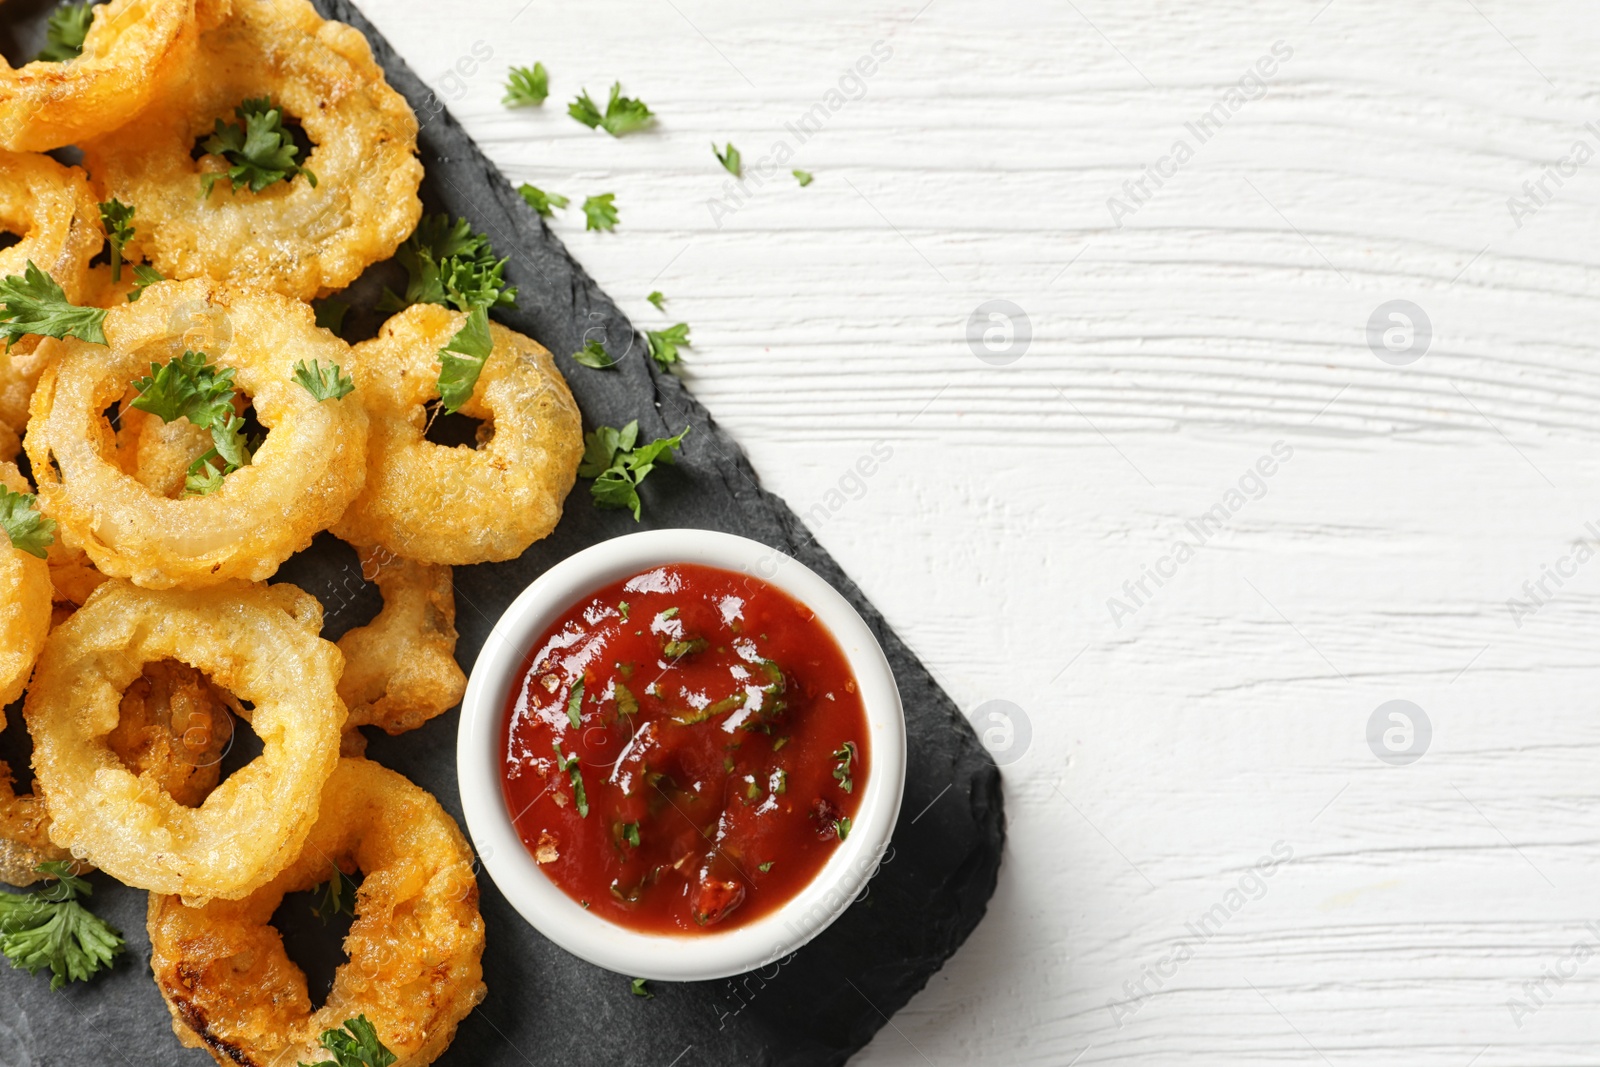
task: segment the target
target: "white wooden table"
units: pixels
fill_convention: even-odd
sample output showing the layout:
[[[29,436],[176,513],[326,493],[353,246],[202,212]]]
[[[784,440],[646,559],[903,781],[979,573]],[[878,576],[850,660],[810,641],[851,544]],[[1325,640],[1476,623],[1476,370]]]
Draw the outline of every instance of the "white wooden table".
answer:
[[[574,198],[614,191],[622,222],[614,234],[585,233],[575,208],[554,221],[564,240],[641,325],[692,324],[684,377],[967,710],[1005,700],[1023,713],[987,726],[1006,764],[1009,852],[990,914],[963,950],[858,1060],[864,1064],[1327,1063],[1461,1066],[1600,1063],[1600,717],[1600,503],[1599,180],[1600,20],[1593,5],[1470,0],[1158,3],[1099,0],[761,5],[718,0],[456,5],[367,0],[368,12],[509,175]],[[619,80],[661,115],[656,131],[615,141],[566,117],[566,101]],[[551,69],[552,98],[537,111],[500,107],[504,67],[537,60]],[[737,196],[708,143],[736,143],[748,177]],[[981,319],[970,343],[968,320],[988,301],[1010,301],[1028,322]],[[1386,318],[1391,300],[1421,308],[1429,329]],[[870,479],[850,473],[874,446],[893,454]],[[1410,720],[1370,719],[1392,700],[1411,701]],[[787,150],[794,158],[762,182],[753,168]],[[668,295],[666,317],[644,301],[653,288]]]

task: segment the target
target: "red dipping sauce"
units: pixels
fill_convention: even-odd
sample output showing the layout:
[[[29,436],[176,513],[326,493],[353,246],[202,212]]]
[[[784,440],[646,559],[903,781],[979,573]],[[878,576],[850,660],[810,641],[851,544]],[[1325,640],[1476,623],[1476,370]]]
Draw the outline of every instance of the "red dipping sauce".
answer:
[[[849,832],[870,770],[866,713],[846,656],[812,611],[777,588],[754,577],[696,564],[675,564],[654,569],[602,588],[566,612],[535,644],[507,709],[502,769],[505,793],[517,831],[545,874],[580,905],[627,928],[650,933],[699,932],[734,928],[771,913],[809,884]]]

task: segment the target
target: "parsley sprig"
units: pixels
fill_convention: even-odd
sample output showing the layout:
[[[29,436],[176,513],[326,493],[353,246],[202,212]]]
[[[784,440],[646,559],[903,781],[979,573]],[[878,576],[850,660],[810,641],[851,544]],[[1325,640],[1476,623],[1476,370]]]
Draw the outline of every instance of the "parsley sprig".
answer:
[[[397,1057],[378,1039],[374,1025],[362,1014],[355,1018],[345,1020],[342,1029],[325,1031],[319,1036],[322,1047],[333,1055],[333,1059],[310,1065],[299,1063],[298,1067],[388,1067],[397,1062]]]
[[[478,306],[469,312],[465,323],[438,354],[441,366],[438,378],[438,389],[443,411],[448,414],[456,413],[470,398],[493,347],[486,307]]]
[[[675,464],[675,451],[689,432],[689,426],[673,437],[659,439],[635,449],[638,433],[638,421],[634,420],[621,429],[603,426],[585,436],[585,454],[578,472],[581,477],[596,479],[590,490],[597,506],[603,509],[629,509],[638,522],[641,516],[641,501],[636,488],[658,464]]]
[[[9,346],[29,334],[59,338],[71,336],[87,342],[104,345],[106,341],[102,326],[107,313],[105,309],[79,307],[68,302],[61,285],[29,259],[23,275],[9,275],[0,281],[0,334]]]
[[[557,758],[558,771],[569,773],[573,789],[576,809],[581,817],[586,818],[589,813],[589,806],[580,766],[579,758],[575,755],[567,756],[563,754],[558,740],[551,742]]]
[[[355,883],[334,864],[330,880],[321,887],[321,896],[319,902],[313,906],[313,912],[325,924],[332,918],[340,914],[355,915]]]
[[[615,194],[608,193],[587,197],[582,207],[585,215],[585,230],[612,231],[618,222],[618,213],[614,205]]]
[[[524,183],[517,188],[519,193],[527,204],[541,217],[551,217],[554,209],[564,209],[570,204],[569,198],[561,194],[546,192],[529,183]]]
[[[124,246],[135,235],[135,229],[130,223],[136,209],[113,198],[98,205],[102,222],[110,248],[112,281],[120,281]]]
[[[134,286],[127,296],[127,302],[136,302],[142,295],[144,288],[151,284],[165,280],[163,275],[153,267],[142,264],[132,266],[135,282]]]
[[[615,82],[611,88],[608,102],[603,114],[585,90],[568,107],[568,112],[571,117],[591,129],[601,128],[616,138],[645,127],[655,118],[654,113],[642,101],[622,96],[620,82]]]
[[[313,188],[318,184],[315,174],[298,163],[299,148],[283,125],[283,111],[273,104],[270,97],[245,99],[233,112],[241,122],[225,123],[220,119],[215,120],[213,133],[203,145],[205,152],[223,157],[231,165],[226,173],[234,189],[247,185],[253,193],[258,193],[275,182],[290,180],[302,174]],[[209,196],[216,182],[225,175],[219,173],[202,174],[203,197]]]
[[[661,330],[646,331],[649,353],[663,368],[679,361],[679,347],[692,347],[690,339],[690,327],[682,322]]]
[[[45,517],[37,508],[35,495],[13,491],[0,484],[0,525],[15,548],[42,559],[47,557],[47,549],[54,542],[55,520]]]
[[[535,62],[532,68],[513,66],[509,68],[503,104],[508,107],[539,106],[544,102],[548,95],[548,74],[542,62]]]
[[[340,365],[332,362],[326,367],[322,367],[319,360],[314,359],[309,365],[303,360],[294,363],[294,380],[304,388],[319,402],[331,399],[340,399],[354,391],[355,386],[351,377],[343,373]]]
[[[84,42],[93,20],[92,4],[88,2],[65,4],[53,11],[48,18],[46,29],[46,44],[34,59],[45,62],[65,62],[76,58],[81,54]]]
[[[68,862],[50,861],[39,864],[35,870],[59,879],[54,885],[29,894],[0,894],[0,950],[16,968],[35,974],[47,966],[51,972],[51,989],[59,989],[69,981],[85,981],[110,966],[113,958],[125,949],[121,932],[92,913],[76,900],[93,894],[88,882],[72,873]]]
[[[833,771],[833,776],[844,792],[849,793],[853,792],[852,766],[857,756],[857,748],[853,742],[846,741],[840,748],[831,753],[831,760],[837,764]]]
[[[151,363],[151,375],[133,382],[137,394],[130,404],[136,408],[156,415],[168,423],[184,417],[198,428],[211,431],[213,446],[193,461],[186,476],[186,493],[205,496],[221,487],[223,477],[251,463],[258,441],[253,445],[245,439],[244,420],[234,411],[234,368],[219,369],[209,364],[204,353],[187,351],[165,365]]]
[[[716,157],[725,170],[737,178],[742,178],[742,164],[741,155],[737,148],[730,142],[727,143],[725,151],[719,150],[713,141],[712,148]]]
[[[600,341],[590,339],[583,348],[573,353],[572,358],[581,365],[595,369],[606,369],[616,366],[616,362]]]

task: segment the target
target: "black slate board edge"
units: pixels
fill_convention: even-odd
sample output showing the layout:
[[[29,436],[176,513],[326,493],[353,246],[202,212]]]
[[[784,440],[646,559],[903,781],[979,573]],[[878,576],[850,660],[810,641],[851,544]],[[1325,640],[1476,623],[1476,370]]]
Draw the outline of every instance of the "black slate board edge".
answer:
[[[426,209],[466,216],[510,258],[507,277],[521,288],[518,310],[495,316],[555,351],[590,425],[640,419],[642,433],[662,435],[693,426],[680,466],[660,469],[643,488],[646,527],[712,527],[754,538],[798,558],[836,586],[866,620],[891,660],[907,711],[908,773],[902,816],[883,864],[854,906],[808,946],[768,969],[720,983],[652,984],[655,1000],[632,997],[627,981],[568,956],[526,926],[488,879],[481,879],[483,912],[490,934],[484,961],[490,996],[464,1023],[439,1065],[586,1064],[749,1064],[806,1066],[842,1064],[868,1041],[940,968],[979,923],[996,884],[1005,830],[1000,773],[947,695],[785,503],[763,489],[743,453],[676,378],[645,358],[646,342],[355,6],[345,0],[314,0],[321,14],[360,28],[395,88],[408,98],[420,120]],[[83,1063],[204,1065],[210,1056],[178,1046],[149,973],[143,894],[96,874],[94,908],[128,934],[128,952],[107,975],[51,993],[46,980],[0,969],[0,1067],[76,1067]],[[629,515],[595,511],[581,482],[557,531],[515,562],[456,569],[460,661],[469,670],[500,608],[545,567],[589,544],[636,528]],[[279,573],[323,599],[330,640],[377,610],[375,588],[351,583],[353,553],[326,534]],[[458,715],[453,711],[409,735],[372,737],[368,754],[431,790],[461,822],[453,755]],[[279,916],[286,943],[316,984],[339,960],[337,936],[314,922]],[[578,367],[566,356],[596,332],[623,364],[605,375]],[[42,4],[9,4],[37,16]],[[0,743],[27,742],[9,731]]]

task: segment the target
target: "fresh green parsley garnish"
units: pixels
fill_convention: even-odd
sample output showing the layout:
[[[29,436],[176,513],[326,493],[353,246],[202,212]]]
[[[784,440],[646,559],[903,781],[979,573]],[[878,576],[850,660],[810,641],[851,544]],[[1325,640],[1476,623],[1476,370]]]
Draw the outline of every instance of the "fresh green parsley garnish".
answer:
[[[618,608],[621,618],[625,621],[629,618],[630,606],[627,601],[619,601]]]
[[[659,291],[653,291],[647,296],[647,300],[659,311],[664,311],[664,306],[665,296]]]
[[[770,871],[773,865],[773,861],[768,861],[758,865],[758,870],[763,873],[766,873]]]
[[[614,206],[615,194],[607,193],[586,198],[583,204],[586,230],[612,231],[618,222],[618,214]]]
[[[300,1063],[297,1067],[390,1067],[398,1059],[378,1038],[374,1027],[363,1014],[356,1018],[344,1020],[343,1029],[323,1031],[319,1043],[335,1058],[310,1065]]]
[[[186,417],[194,426],[211,431],[213,446],[193,461],[186,474],[186,492],[205,496],[221,487],[223,477],[251,463],[255,447],[245,440],[244,421],[234,410],[234,369],[218,369],[208,363],[205,353],[187,351],[165,365],[151,364],[152,375],[133,382],[137,395],[131,405],[170,422]]]
[[[315,302],[315,326],[329,330],[337,336],[342,336],[343,322],[351,306],[346,302],[331,298],[326,298]]]
[[[581,678],[572,689],[567,705],[567,713],[570,724],[575,730],[581,727],[581,704],[584,693],[584,682]]]
[[[289,181],[302,174],[313,188],[317,185],[316,175],[295,161],[300,151],[283,125],[283,111],[273,104],[270,97],[245,99],[233,112],[243,122],[225,123],[220,119],[215,120],[214,131],[203,146],[205,152],[223,157],[230,165],[226,174],[235,190],[246,185],[255,194],[278,181]],[[225,175],[219,173],[202,174],[203,197],[209,196],[216,182]]]
[[[102,222],[110,248],[110,257],[113,281],[120,281],[123,260],[122,255],[124,246],[134,235],[135,229],[130,223],[136,209],[113,198],[98,205]]]
[[[340,365],[332,362],[325,368],[320,365],[320,361],[314,359],[308,366],[304,360],[294,363],[294,380],[304,388],[319,402],[331,399],[340,399],[354,391],[355,386],[351,377],[343,373]]]
[[[790,737],[786,735],[777,738],[773,743],[772,750],[775,753],[783,748],[789,742]]]
[[[589,813],[589,806],[577,755],[567,756],[563,755],[559,741],[553,741],[553,748],[557,757],[558,764],[557,769],[568,773],[573,787],[576,809],[581,817],[586,818]]]
[[[737,178],[742,178],[742,162],[740,153],[732,143],[728,142],[725,151],[719,150],[713,141],[712,146],[714,154],[724,169]]]
[[[603,115],[585,90],[568,107],[569,115],[589,128],[602,128],[615,137],[643,128],[653,120],[654,114],[642,101],[622,96],[620,81],[611,87],[609,100]]]
[[[477,381],[492,350],[492,339],[488,327],[487,310],[483,307],[475,307],[468,315],[466,322],[439,353],[441,367],[438,378],[438,387],[443,411],[448,414],[457,412],[471,397]]]
[[[633,995],[650,999],[654,999],[654,994],[647,989],[647,980],[642,978],[634,978],[631,982],[630,990]]]
[[[673,619],[677,617],[680,611],[679,606],[673,606],[658,613],[657,619],[665,621]]]
[[[615,366],[616,362],[599,341],[591,340],[586,343],[584,347],[573,354],[572,358],[581,365],[596,369],[607,369]]]
[[[680,323],[659,331],[646,331],[650,354],[663,368],[679,361],[679,347],[691,347],[690,328],[687,324]]]
[[[36,335],[60,338],[71,336],[95,344],[107,344],[102,325],[107,313],[104,309],[78,307],[68,302],[60,285],[30,259],[26,263],[24,275],[7,275],[0,283],[0,334],[8,346],[27,335]]]
[[[833,823],[833,827],[837,835],[838,839],[841,843],[847,839],[852,827],[852,820],[847,816],[843,816]]]
[[[54,542],[55,520],[45,517],[37,509],[35,495],[13,491],[0,484],[0,529],[4,529],[13,547],[42,559],[46,557],[48,546]]]
[[[667,641],[663,646],[663,656],[674,660],[703,651],[710,646],[706,639],[697,637],[690,639],[676,639]]]
[[[620,682],[614,682],[616,704],[619,715],[630,716],[637,714],[639,710],[638,700],[627,687]]]
[[[571,203],[568,197],[555,193],[548,193],[529,183],[524,183],[517,188],[519,193],[527,204],[541,217],[551,217],[553,209],[564,209]]]
[[[639,847],[641,842],[639,822],[621,824],[620,833],[621,839],[625,841],[635,848]]]
[[[793,169],[792,174],[801,187],[809,186],[814,179],[813,175],[809,172],[799,169]]]
[[[355,907],[354,888],[353,883],[347,888],[348,877],[334,864],[330,880],[322,885],[322,894],[319,902],[312,910],[325,925],[331,918],[340,914],[355,915]]]
[[[833,772],[833,776],[839,783],[844,792],[849,793],[853,792],[853,782],[851,774],[851,768],[857,754],[857,750],[854,742],[846,741],[840,748],[831,754],[831,758],[837,765]]]
[[[395,259],[408,271],[408,285],[402,297],[385,288],[377,310],[390,315],[417,303],[432,303],[469,311],[478,305],[515,307],[516,288],[504,286],[503,270],[508,259],[496,257],[486,235],[474,232],[466,219],[451,220],[447,214],[425,216],[396,253]]]
[[[52,974],[51,989],[60,989],[69,981],[84,981],[111,965],[112,958],[124,950],[122,934],[76,901],[79,896],[92,896],[90,883],[71,873],[70,864],[59,860],[40,863],[35,870],[59,879],[55,884],[36,892],[24,894],[0,894],[0,949],[15,967],[33,974],[48,966]]]
[[[597,506],[603,509],[627,509],[632,511],[637,522],[641,516],[641,504],[637,487],[658,463],[675,464],[674,450],[679,448],[690,427],[669,438],[661,438],[637,448],[638,423],[635,419],[622,429],[602,426],[585,436],[585,455],[578,472],[580,476],[595,479],[591,492]]]
[[[46,32],[46,45],[35,58],[38,62],[66,62],[81,55],[83,44],[92,23],[93,16],[91,3],[66,4],[53,11],[48,18]]]
[[[148,265],[139,264],[132,267],[135,284],[126,297],[129,303],[137,301],[142,295],[144,288],[151,284],[165,280],[158,270]]]
[[[536,106],[542,104],[548,96],[548,74],[542,62],[536,62],[531,69],[527,67],[509,67],[503,104],[508,107]]]

